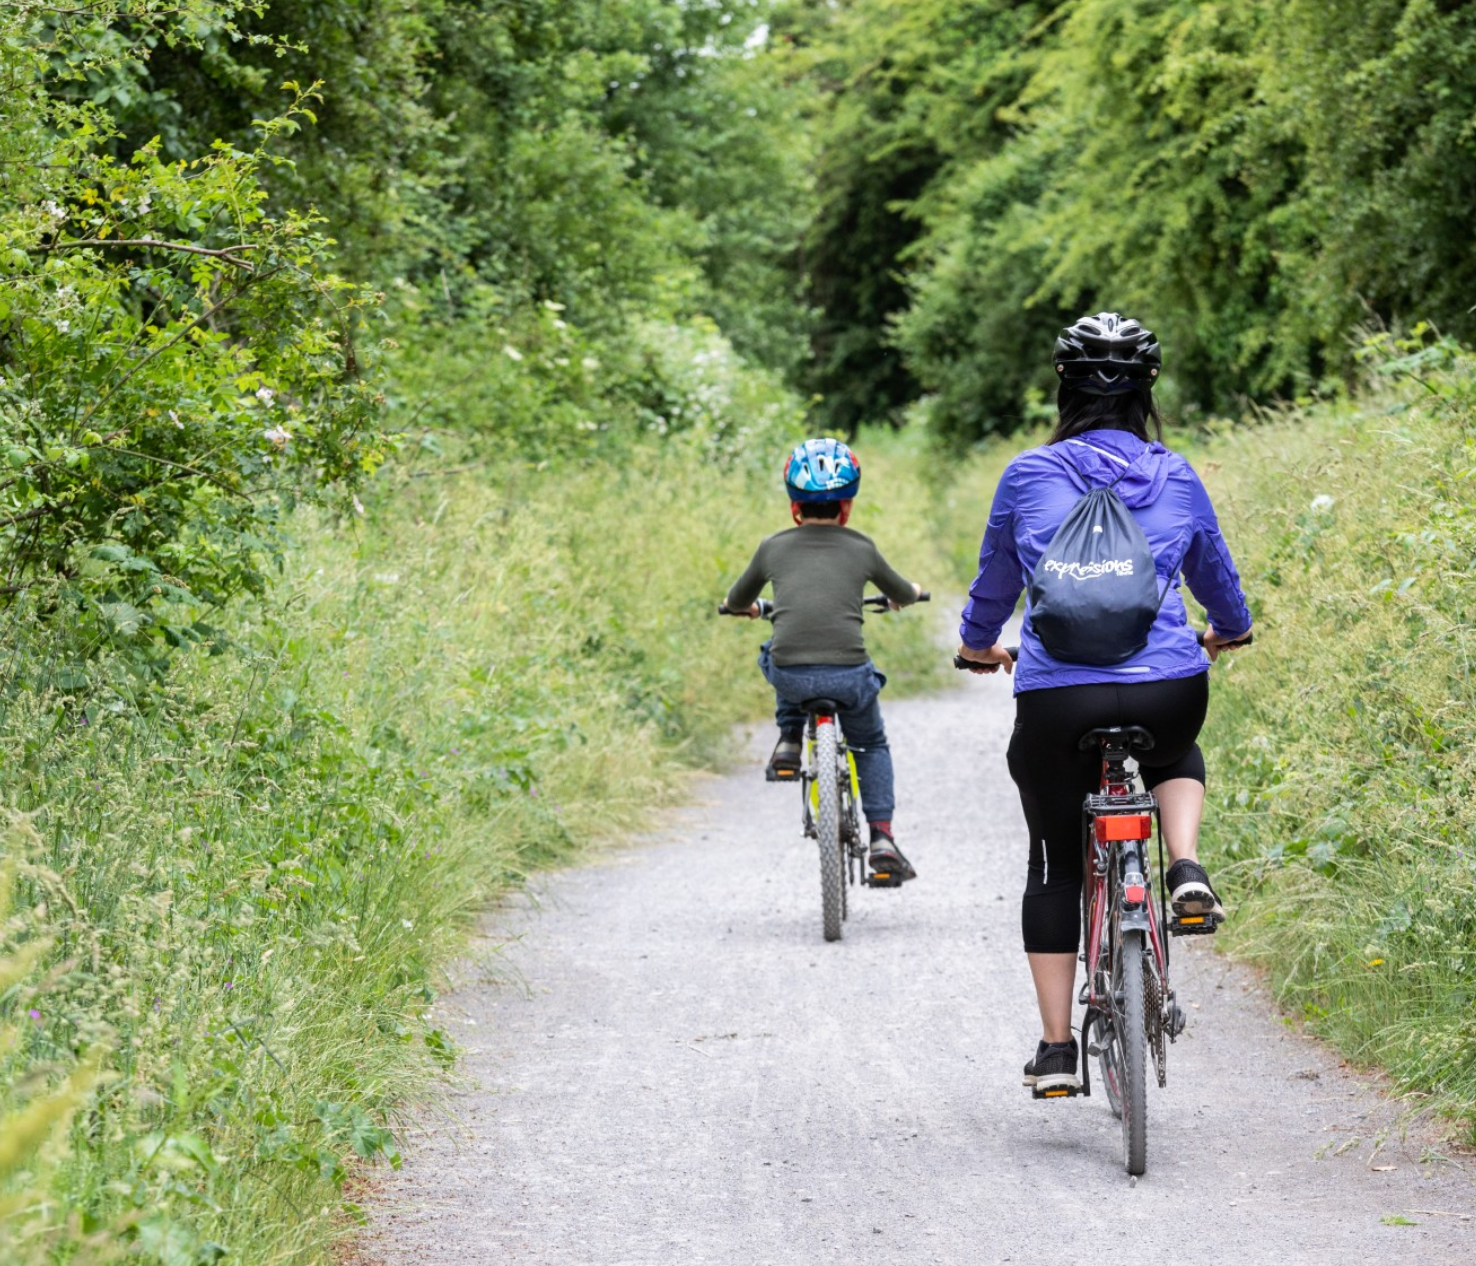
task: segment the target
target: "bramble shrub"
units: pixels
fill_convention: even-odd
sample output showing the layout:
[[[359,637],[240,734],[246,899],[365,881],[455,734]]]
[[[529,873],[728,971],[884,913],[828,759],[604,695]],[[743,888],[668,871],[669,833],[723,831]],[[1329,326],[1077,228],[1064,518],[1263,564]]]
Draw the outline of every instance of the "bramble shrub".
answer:
[[[139,662],[157,667],[168,648],[212,637],[208,615],[238,592],[261,592],[281,559],[280,521],[295,504],[338,495],[381,462],[385,447],[375,428],[379,388],[364,375],[373,350],[364,325],[376,298],[334,274],[323,224],[314,214],[270,207],[264,185],[276,142],[312,118],[313,90],[290,85],[284,113],[259,123],[254,150],[221,144],[190,162],[164,162],[152,141],[120,160],[108,148],[116,133],[103,109],[55,96],[59,82],[140,52],[102,39],[122,11],[133,15],[136,36],[183,38],[179,18],[121,2],[89,7],[89,17],[46,21],[37,9],[0,13],[0,80],[7,123],[0,146],[0,593],[58,618],[84,648],[128,644]],[[202,13],[230,13],[228,6],[196,3]]]

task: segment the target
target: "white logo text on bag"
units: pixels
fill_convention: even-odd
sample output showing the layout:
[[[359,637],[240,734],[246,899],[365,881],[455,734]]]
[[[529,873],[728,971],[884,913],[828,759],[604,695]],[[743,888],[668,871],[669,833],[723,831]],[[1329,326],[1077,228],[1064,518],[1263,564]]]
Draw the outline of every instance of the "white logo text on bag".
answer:
[[[1106,560],[1091,563],[1069,562],[1053,559],[1046,561],[1044,565],[1047,573],[1054,573],[1066,578],[1080,581],[1097,579],[1105,575],[1130,576],[1134,575],[1134,559]]]

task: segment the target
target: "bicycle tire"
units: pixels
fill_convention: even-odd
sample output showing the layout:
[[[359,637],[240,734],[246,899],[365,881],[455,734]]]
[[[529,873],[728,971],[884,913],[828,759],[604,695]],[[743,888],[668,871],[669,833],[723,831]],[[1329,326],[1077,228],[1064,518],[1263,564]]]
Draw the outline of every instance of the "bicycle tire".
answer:
[[[1145,1173],[1147,1142],[1146,1094],[1147,1044],[1144,987],[1144,934],[1140,931],[1127,931],[1122,934],[1113,972],[1114,995],[1121,998],[1115,1025],[1122,1072],[1122,1121],[1125,1163],[1128,1174],[1135,1176]]]
[[[842,911],[844,875],[841,853],[840,798],[836,728],[833,723],[816,725],[815,762],[817,805],[816,823],[821,875],[822,931],[826,942],[839,940],[842,935],[843,916]]]

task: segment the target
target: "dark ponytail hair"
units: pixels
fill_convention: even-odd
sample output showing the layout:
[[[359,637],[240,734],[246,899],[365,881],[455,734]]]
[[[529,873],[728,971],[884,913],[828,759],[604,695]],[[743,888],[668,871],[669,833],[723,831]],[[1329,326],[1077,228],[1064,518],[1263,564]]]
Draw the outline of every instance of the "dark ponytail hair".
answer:
[[[1149,391],[1136,390],[1114,395],[1100,395],[1079,390],[1061,382],[1058,389],[1058,422],[1047,443],[1054,444],[1091,430],[1125,430],[1146,441],[1162,439],[1162,419],[1155,400]]]

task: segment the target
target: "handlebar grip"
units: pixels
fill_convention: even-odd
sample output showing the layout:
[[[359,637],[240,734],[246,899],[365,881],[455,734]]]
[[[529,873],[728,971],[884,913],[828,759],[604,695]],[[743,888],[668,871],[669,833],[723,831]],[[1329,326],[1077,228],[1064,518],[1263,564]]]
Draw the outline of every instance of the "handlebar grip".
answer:
[[[729,608],[725,601],[718,605],[718,614],[724,616],[732,616],[742,618],[748,618],[750,614],[748,608],[736,610]],[[758,605],[760,609],[758,618],[771,619],[773,614],[773,603],[768,599],[758,599]]]
[[[963,671],[982,670],[987,673],[998,671],[999,665],[988,665],[965,659],[962,655],[954,654],[953,661],[955,668]],[[1019,658],[1019,646],[1009,646],[1004,648],[1010,656],[1012,662],[1017,662]]]
[[[888,610],[891,601],[885,594],[872,594],[865,596],[862,600],[862,606],[883,610]],[[927,602],[931,600],[931,592],[923,591],[915,598],[913,602]]]
[[[1243,638],[1226,643],[1221,649],[1235,649],[1252,644],[1254,640],[1254,631],[1247,633]],[[1205,642],[1205,633],[1201,630],[1196,630],[1196,640],[1202,648]]]

